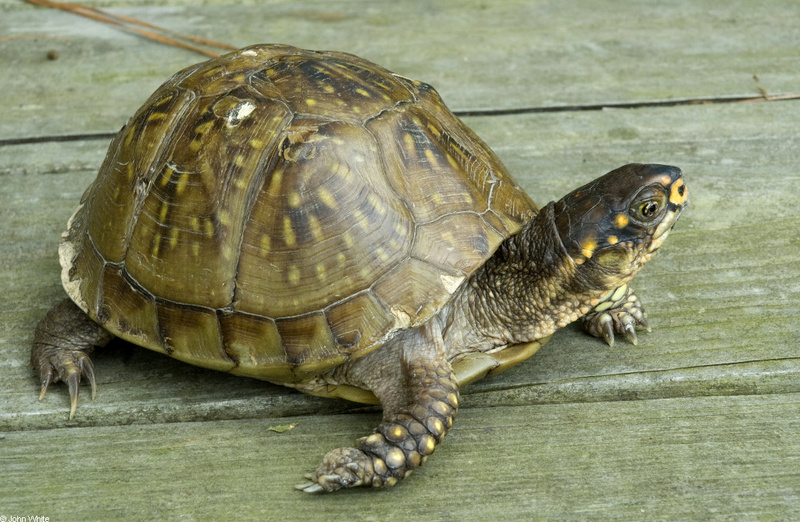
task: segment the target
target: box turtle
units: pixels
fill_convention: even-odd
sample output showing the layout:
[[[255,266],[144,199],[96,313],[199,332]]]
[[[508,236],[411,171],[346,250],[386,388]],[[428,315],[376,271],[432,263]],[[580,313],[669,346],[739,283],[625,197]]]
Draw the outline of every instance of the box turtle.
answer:
[[[31,358],[44,394],[52,382],[66,381],[71,399],[70,418],[75,414],[80,380],[87,380],[95,393],[95,374],[88,354],[116,337],[196,365],[289,386],[316,395],[380,404],[384,411],[381,424],[352,448],[333,449],[301,488],[309,493],[355,486],[391,486],[422,464],[449,430],[459,406],[459,387],[527,359],[559,328],[581,318],[590,333],[612,343],[616,333],[636,342],[635,327],[647,325],[641,304],[627,283],[663,242],[689,200],[681,171],[668,165],[625,165],[540,208],[514,181],[496,155],[448,109],[432,86],[399,76],[371,62],[346,53],[306,51],[286,46],[256,45],[186,68],[160,87],[118,133],[94,182],[86,191],[59,244],[63,285],[69,297],[51,310],[37,326]]]

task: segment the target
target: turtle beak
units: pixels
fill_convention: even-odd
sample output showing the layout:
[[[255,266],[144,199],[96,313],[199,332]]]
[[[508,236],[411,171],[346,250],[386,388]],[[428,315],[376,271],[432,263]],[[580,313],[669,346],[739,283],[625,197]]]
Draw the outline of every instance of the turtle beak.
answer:
[[[669,191],[670,195],[667,211],[652,236],[652,241],[649,248],[649,252],[655,252],[666,239],[683,211],[689,205],[688,192],[682,177],[680,177],[672,183]]]

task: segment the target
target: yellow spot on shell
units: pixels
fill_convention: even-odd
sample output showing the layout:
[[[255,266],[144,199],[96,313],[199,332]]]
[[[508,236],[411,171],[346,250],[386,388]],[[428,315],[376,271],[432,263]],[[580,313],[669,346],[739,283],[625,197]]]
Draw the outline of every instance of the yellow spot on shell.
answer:
[[[331,94],[335,92],[335,90],[333,86],[329,84],[326,84],[322,86],[322,89],[326,92]]]
[[[133,163],[129,162],[127,165],[127,179],[129,180],[133,179],[135,171],[135,167]]]
[[[290,207],[295,208],[299,207],[301,203],[301,198],[298,192],[294,191],[293,191],[289,193],[288,198],[288,202]]]
[[[372,193],[367,194],[367,199],[373,208],[375,212],[382,216],[386,214],[386,207],[380,199]]]
[[[195,127],[195,132],[199,134],[203,134],[208,131],[213,124],[214,124],[214,120],[209,120],[209,121],[202,123]]]
[[[129,129],[128,130],[124,143],[125,147],[129,147],[132,142],[135,133],[136,127],[135,125],[131,125]]]
[[[441,137],[441,133],[434,125],[430,124],[429,123],[428,128],[432,134],[438,138]]]
[[[178,180],[176,188],[176,195],[179,196],[184,192],[188,184],[189,172],[185,171],[186,172],[182,172]]]
[[[204,223],[204,227],[206,236],[210,238],[213,237],[214,233],[214,227],[212,222],[210,219],[206,219]]]
[[[375,251],[376,254],[379,260],[383,262],[388,262],[390,258],[385,249],[381,247],[378,247]]]
[[[155,103],[154,102],[154,106],[160,106],[165,104],[172,100],[175,96],[172,94],[170,94],[162,98]]]
[[[192,217],[190,221],[190,227],[191,225],[193,231],[198,232],[200,229],[200,222],[198,218],[196,217]]]
[[[222,70],[222,66],[216,66],[209,69],[203,73],[204,78],[205,77],[210,77],[215,75],[221,71]]]
[[[264,140],[252,139],[249,142],[250,146],[254,148],[255,149],[260,149],[264,147]]]
[[[455,144],[451,144],[451,150],[453,150],[457,155],[461,157],[464,162],[468,162],[469,160],[468,156],[457,146]]]
[[[191,152],[198,152],[202,147],[202,143],[200,140],[194,139],[196,140],[191,141],[188,147]]]
[[[283,171],[277,169],[272,173],[272,177],[268,189],[268,193],[273,196],[279,195],[281,189],[282,177]]]
[[[431,149],[426,149],[425,151],[425,155],[430,165],[435,166],[433,167],[438,166],[438,161],[434,153]]]
[[[160,209],[159,216],[159,222],[163,224],[164,224],[166,219],[169,208],[169,205],[165,202],[163,202]]]
[[[260,245],[261,253],[264,257],[265,256],[269,253],[271,245],[271,240],[270,236],[266,235],[261,236]]]
[[[612,235],[608,237],[608,242],[610,245],[614,245],[618,243],[618,241],[619,241],[617,236]]]
[[[333,195],[326,187],[319,187],[317,190],[318,195],[323,204],[330,209],[335,210],[339,207],[335,197]]]
[[[224,245],[221,250],[222,250],[222,254],[224,259],[228,261],[232,259],[233,257],[233,252],[232,248],[228,245]]]
[[[321,241],[325,239],[323,233],[322,228],[318,219],[314,215],[310,214],[308,216],[309,225],[312,235],[316,241]]]
[[[225,226],[230,226],[232,222],[230,213],[226,210],[223,209],[218,212],[218,219],[220,223],[221,224]]]
[[[290,216],[284,216],[283,223],[284,241],[287,246],[294,246],[296,242],[296,237],[295,232],[292,226],[292,222]]]
[[[617,214],[614,219],[614,223],[617,228],[621,229],[628,225],[629,221],[628,217],[626,215],[622,214]]]
[[[161,237],[161,233],[156,233],[154,236],[152,244],[152,257],[158,257],[160,248]]]
[[[320,281],[325,281],[326,277],[326,270],[324,264],[320,263],[316,265],[316,269],[317,277]]]
[[[317,104],[316,100],[309,98],[310,99],[306,99],[306,105],[310,107],[314,106]]]
[[[238,167],[242,167],[245,163],[246,159],[246,155],[240,154],[236,156],[234,160],[234,164]]]
[[[174,173],[174,169],[170,166],[166,167],[163,173],[160,181],[160,185],[163,187],[167,185],[170,181],[173,173]]]
[[[353,214],[353,216],[361,229],[368,233],[370,224],[368,219],[360,209],[356,209]]]
[[[404,144],[409,153],[415,153],[416,149],[416,143],[413,135],[406,133],[403,137]]]
[[[288,278],[290,283],[294,285],[298,284],[301,276],[299,268],[296,266],[291,266],[288,271]]]
[[[150,114],[147,119],[149,121],[155,121],[161,119],[162,119],[167,115],[164,113],[156,112],[151,114]]]
[[[345,266],[347,259],[346,255],[341,252],[337,254],[337,262],[340,268],[341,267]]]
[[[170,230],[169,239],[169,244],[171,248],[175,248],[177,246],[179,233],[179,229],[174,227]]]
[[[200,246],[199,242],[194,242],[192,245],[192,253],[195,258],[199,258],[200,250]]]
[[[341,236],[347,248],[352,248],[354,244],[354,242],[351,234],[349,230],[344,232]]]

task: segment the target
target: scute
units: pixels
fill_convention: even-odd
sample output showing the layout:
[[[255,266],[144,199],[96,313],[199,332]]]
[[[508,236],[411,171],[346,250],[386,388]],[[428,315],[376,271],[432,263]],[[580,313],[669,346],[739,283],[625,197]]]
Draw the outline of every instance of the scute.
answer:
[[[63,238],[60,253],[65,288],[78,305],[115,335],[194,364],[286,384],[299,382],[380,346],[395,330],[421,324],[440,311],[461,283],[538,209],[515,183],[493,152],[446,108],[433,87],[408,80],[360,58],[344,53],[306,51],[284,46],[254,46],[181,70],[156,91],[114,139],[96,181],[87,190]]]

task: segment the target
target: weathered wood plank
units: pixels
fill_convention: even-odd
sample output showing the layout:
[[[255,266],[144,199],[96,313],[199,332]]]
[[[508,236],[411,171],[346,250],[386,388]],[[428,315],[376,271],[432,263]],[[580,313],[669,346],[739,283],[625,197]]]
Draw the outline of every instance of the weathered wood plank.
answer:
[[[213,520],[227,518],[273,520],[436,520],[611,519],[797,519],[800,509],[800,394],[724,397],[510,407],[476,408],[463,411],[450,435],[431,461],[409,480],[384,493],[348,492],[314,499],[292,489],[327,449],[350,442],[377,422],[378,415],[325,415],[260,421],[254,420],[70,429],[7,433],[0,441],[3,479],[0,483],[0,515],[47,515],[52,520],[90,520],[172,518]],[[267,431],[267,426],[297,422],[295,429],[280,434]]]
[[[501,518],[798,518],[800,347],[800,187],[798,154],[800,101],[467,118],[469,124],[496,149],[523,185],[540,203],[557,197],[594,176],[627,161],[675,163],[685,169],[693,202],[660,254],[635,281],[655,330],[634,347],[620,341],[613,349],[568,327],[532,359],[504,375],[468,386],[455,428],[435,457],[409,481],[377,498],[364,491],[311,500],[290,490],[327,450],[367,433],[379,419],[343,402],[313,398],[259,382],[195,368],[122,344],[95,357],[100,387],[96,402],[83,397],[75,422],[67,422],[65,390],[59,385],[40,403],[27,360],[34,324],[61,295],[55,249],[61,229],[102,160],[107,144],[101,140],[0,146],[0,373],[0,475],[0,515],[85,519],[164,517],[219,518],[235,513],[245,518],[407,518],[408,514],[435,519]],[[501,3],[402,1],[385,4],[356,0],[335,3],[267,2],[238,6],[170,0],[160,7],[132,1],[96,3],[176,29],[241,45],[259,41],[279,41],[312,48],[339,48],[367,56],[399,72],[434,83],[454,109],[571,105],[756,94],[751,76],[756,72],[770,93],[797,92],[796,27],[800,4],[707,1],[600,1],[590,13],[580,0]],[[0,139],[116,130],[159,82],[198,56],[140,40],[67,14],[33,8],[15,0],[0,0]],[[268,426],[299,421],[298,428],[282,435],[264,432]],[[55,63],[44,58],[51,47],[62,53]]]
[[[291,2],[264,2],[233,5],[197,5],[188,1],[166,6],[143,5],[139,2],[96,2],[105,8],[177,30],[240,46],[265,42],[278,42],[318,49],[334,48],[360,54],[402,74],[434,84],[452,108],[459,110],[501,109],[751,95],[759,96],[752,74],[758,74],[764,87],[772,94],[796,92],[796,20],[800,19],[800,3],[774,2],[768,8],[752,0],[732,3],[724,0],[662,2],[658,0],[602,0],[589,7],[581,0],[532,2],[517,0],[504,2],[407,0],[376,4],[368,0],[353,0],[335,3]],[[0,99],[4,112],[0,127],[0,139],[36,136],[115,131],[161,82],[177,70],[201,59],[199,55],[147,41],[105,25],[67,13],[30,6],[16,0],[5,0],[0,26],[0,64],[11,73],[4,78]],[[49,62],[45,56],[50,49],[59,50],[60,59]]]

